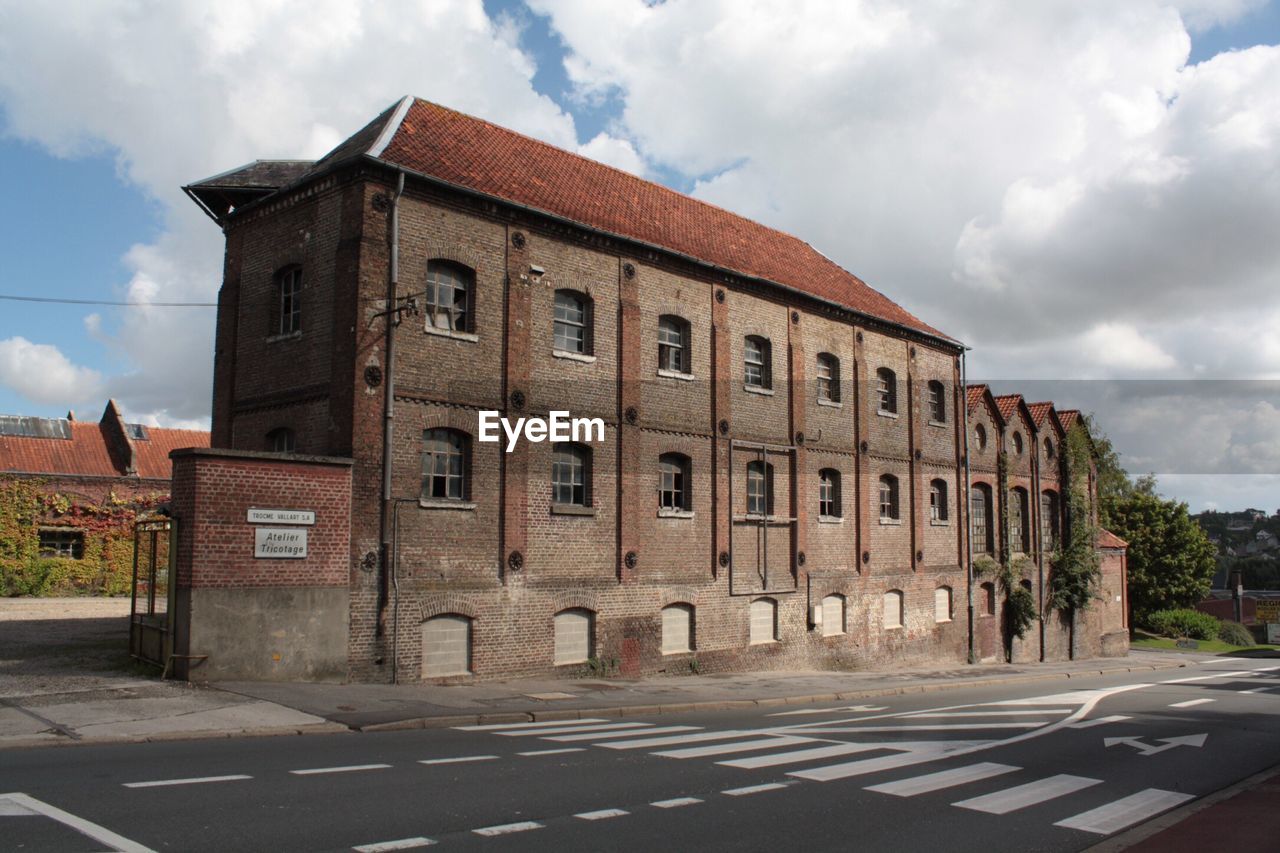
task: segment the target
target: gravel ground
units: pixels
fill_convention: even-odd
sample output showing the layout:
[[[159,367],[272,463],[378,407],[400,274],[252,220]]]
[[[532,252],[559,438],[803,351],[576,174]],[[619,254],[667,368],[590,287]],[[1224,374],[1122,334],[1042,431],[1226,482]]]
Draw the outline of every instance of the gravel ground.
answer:
[[[128,654],[128,619],[130,600],[126,598],[0,598],[0,697],[25,696],[118,688],[153,681],[158,672],[155,668],[136,663]]]

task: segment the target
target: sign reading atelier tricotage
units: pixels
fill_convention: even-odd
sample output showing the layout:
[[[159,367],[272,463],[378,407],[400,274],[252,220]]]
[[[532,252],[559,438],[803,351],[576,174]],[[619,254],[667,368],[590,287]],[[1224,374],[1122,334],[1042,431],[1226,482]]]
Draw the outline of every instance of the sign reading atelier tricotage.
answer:
[[[307,538],[308,531],[304,528],[272,528],[260,527],[255,529],[255,558],[282,559],[301,559],[307,557]]]

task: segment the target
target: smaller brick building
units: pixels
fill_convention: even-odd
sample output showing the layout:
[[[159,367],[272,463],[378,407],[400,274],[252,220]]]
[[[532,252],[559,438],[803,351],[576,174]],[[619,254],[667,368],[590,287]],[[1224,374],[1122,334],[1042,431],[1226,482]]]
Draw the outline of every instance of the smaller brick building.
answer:
[[[132,564],[133,520],[169,500],[171,473],[170,452],[177,448],[209,446],[209,432],[160,428],[125,422],[115,401],[109,401],[99,421],[79,421],[70,412],[65,419],[0,415],[0,593],[9,595],[53,592],[127,593]]]

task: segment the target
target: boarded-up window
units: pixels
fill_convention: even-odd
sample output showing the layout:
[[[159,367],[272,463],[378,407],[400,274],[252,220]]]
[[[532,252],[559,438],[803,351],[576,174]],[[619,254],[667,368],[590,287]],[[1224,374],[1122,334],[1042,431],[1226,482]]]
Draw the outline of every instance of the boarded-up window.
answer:
[[[592,656],[593,614],[586,609],[569,609],[556,614],[554,618],[554,661],[555,665],[582,663]]]
[[[994,616],[996,611],[996,595],[994,583],[982,583],[981,590],[981,615],[990,616]]]
[[[777,640],[776,601],[767,598],[753,601],[750,608],[750,644],[768,643]]]
[[[891,590],[885,593],[883,601],[883,624],[885,628],[897,628],[903,626],[903,592],[898,590]]]
[[[693,651],[694,643],[694,609],[691,605],[682,603],[666,606],[662,611],[662,653],[667,654]]]
[[[467,674],[471,671],[471,619],[461,615],[445,614],[429,619],[422,624],[422,676],[428,678]]]
[[[935,622],[947,622],[952,620],[952,591],[950,587],[942,586],[935,589]]]
[[[840,635],[846,633],[845,616],[845,597],[838,594],[827,595],[822,600],[822,636],[829,636]]]

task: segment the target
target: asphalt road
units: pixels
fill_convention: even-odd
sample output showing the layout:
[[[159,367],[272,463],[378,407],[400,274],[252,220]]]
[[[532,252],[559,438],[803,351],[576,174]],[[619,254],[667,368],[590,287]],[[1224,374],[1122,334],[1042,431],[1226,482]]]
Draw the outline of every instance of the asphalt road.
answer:
[[[131,850],[238,851],[398,850],[429,846],[473,850],[981,850],[1080,850],[1131,826],[1280,763],[1280,666],[1273,661],[1221,659],[1188,669],[893,697],[863,703],[456,729],[29,749],[0,752],[0,850],[49,851]]]

